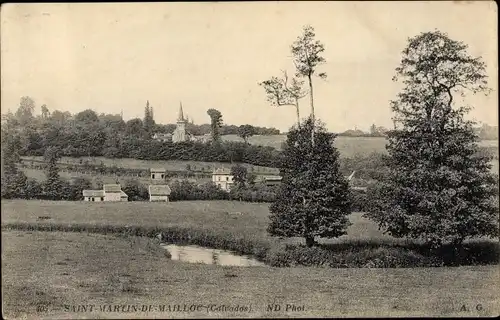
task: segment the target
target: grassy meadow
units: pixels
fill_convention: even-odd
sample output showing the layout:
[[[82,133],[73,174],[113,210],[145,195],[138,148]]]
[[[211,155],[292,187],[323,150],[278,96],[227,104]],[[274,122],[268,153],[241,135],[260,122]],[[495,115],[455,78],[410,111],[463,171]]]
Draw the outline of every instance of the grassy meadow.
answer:
[[[497,292],[499,284],[499,270],[497,266],[484,266],[449,268],[383,269],[358,268],[354,269],[309,268],[231,267],[185,263],[169,260],[155,240],[141,237],[117,237],[105,235],[64,232],[38,232],[2,231],[2,286],[3,314],[6,319],[131,318],[188,318],[283,317],[423,316],[498,316],[500,302]],[[161,312],[161,306],[176,304],[236,305],[252,307],[250,312],[208,312],[206,308],[193,312]],[[103,305],[153,306],[150,312],[107,312],[98,310]],[[305,307],[303,311],[285,310],[287,303]],[[269,304],[281,304],[281,310],[276,312],[265,311]],[[92,312],[79,309],[83,305],[95,305]],[[46,311],[36,312],[39,306],[44,307]],[[467,311],[461,311],[464,305]]]
[[[106,166],[115,166],[121,168],[136,169],[164,168],[168,171],[186,171],[188,166],[194,171],[212,172],[213,169],[218,168],[231,168],[233,164],[222,162],[208,162],[184,160],[143,160],[128,158],[120,158],[114,159],[102,157],[79,157],[75,158],[71,157],[63,157],[58,161],[61,163],[77,165],[86,161],[90,164],[94,165],[98,165],[102,163]],[[253,167],[253,172],[257,173],[265,173],[269,174],[278,172],[275,168],[246,164],[242,164],[249,169]],[[43,161],[43,156],[23,156],[22,159],[26,161],[34,160]]]
[[[356,137],[338,136],[335,140],[335,145],[338,149],[342,157],[351,157],[357,154],[367,154],[373,152],[385,152],[386,139],[383,137]],[[248,142],[252,144],[273,147],[279,150],[281,149],[281,145],[286,139],[286,135],[257,136],[253,136],[248,139]],[[479,146],[490,147],[498,147],[498,140],[483,140],[479,142]],[[243,139],[235,135],[223,135],[222,139],[226,141],[236,141],[243,142]]]
[[[266,229],[268,224],[269,204],[265,203],[254,203],[234,201],[185,201],[165,203],[133,202],[121,202],[117,203],[101,202],[93,203],[83,202],[30,200],[3,200],[1,206],[2,225],[13,223],[37,223],[41,221],[39,217],[45,217],[42,222],[52,224],[80,224],[122,226],[163,227],[170,227],[175,226],[181,228],[204,229],[210,230],[216,233],[229,233],[233,235],[250,239],[274,241],[267,233]],[[362,217],[362,213],[356,212],[351,215],[350,219],[352,223],[348,230],[348,234],[342,237],[337,241],[365,241],[369,240],[392,241],[398,241],[383,234],[373,222]],[[300,239],[291,239],[292,243]]]
[[[80,172],[76,172],[60,171],[59,174],[61,178],[68,180],[72,178],[77,177],[86,178],[94,184],[99,180],[105,184],[113,184],[117,182],[124,186],[129,179],[134,179],[146,186],[152,183],[152,181],[149,176],[147,177],[128,176],[124,175],[120,176],[100,174],[87,174]],[[46,174],[44,170],[25,168],[21,168],[28,178],[32,178],[41,181],[46,181]],[[181,181],[188,181],[198,183],[202,183],[211,181],[211,178],[205,178],[197,177],[195,178],[169,178],[165,179],[166,183],[170,183],[176,180]]]

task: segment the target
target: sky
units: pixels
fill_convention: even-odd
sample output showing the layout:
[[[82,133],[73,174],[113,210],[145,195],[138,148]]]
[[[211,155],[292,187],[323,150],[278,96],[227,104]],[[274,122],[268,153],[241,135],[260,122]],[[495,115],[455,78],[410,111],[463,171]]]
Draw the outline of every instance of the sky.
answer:
[[[389,103],[402,87],[392,80],[408,38],[423,32],[437,29],[447,33],[451,38],[469,44],[469,54],[482,57],[487,64],[490,86],[494,90],[488,97],[478,96],[467,98],[474,108],[469,118],[492,125],[498,124],[497,5],[491,2],[331,2],[232,2],[154,3],[4,4],[1,8],[1,112],[16,111],[21,96],[30,96],[35,100],[38,113],[43,103],[50,109],[76,113],[88,108],[100,113],[123,114],[125,120],[143,116],[147,99],[153,107],[156,123],[174,123],[181,101],[186,114],[198,124],[210,122],[206,110],[213,108],[220,110],[226,124],[248,124],[277,128],[285,132],[295,121],[295,110],[291,107],[271,107],[258,83],[285,70],[293,74],[290,46],[308,23],[315,28],[317,38],[325,45],[325,64],[317,70],[328,74],[327,80],[314,79],[315,115],[324,122],[329,130],[337,132],[357,128],[367,131],[371,124],[392,127]],[[306,117],[310,112],[307,97],[301,101],[301,113]]]

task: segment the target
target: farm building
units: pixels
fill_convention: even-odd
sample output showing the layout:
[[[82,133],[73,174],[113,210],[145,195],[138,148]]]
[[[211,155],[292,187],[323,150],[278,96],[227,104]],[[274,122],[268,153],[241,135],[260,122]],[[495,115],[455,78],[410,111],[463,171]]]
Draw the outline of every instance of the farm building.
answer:
[[[260,175],[259,177],[258,175],[256,180],[259,181],[267,186],[272,186],[279,185],[281,182],[282,178],[281,176],[273,175]]]
[[[83,192],[84,201],[88,201],[97,202],[104,201],[104,190],[83,190],[82,194]]]
[[[231,187],[234,183],[233,179],[233,175],[231,175],[231,170],[226,168],[218,168],[213,171],[212,176],[212,181],[223,190],[229,191]]]
[[[167,185],[149,185],[149,201],[152,202],[156,201],[167,202],[169,201],[169,195],[171,194],[171,190],[169,186]]]
[[[156,133],[151,137],[155,140],[163,142],[168,142],[172,141],[172,134],[170,133]]]
[[[213,171],[212,176],[212,181],[223,190],[229,191],[231,187],[234,183],[233,179],[233,175],[231,175],[231,170],[227,168],[220,168]],[[261,175],[256,176],[255,182],[264,184],[267,186],[272,186],[280,184],[282,177],[277,175]]]
[[[83,190],[84,201],[90,201],[94,202],[107,201],[117,202],[122,201],[128,201],[128,195],[121,190],[121,186],[118,184],[103,184],[103,190]]]
[[[164,180],[165,178],[166,169],[162,168],[151,168],[150,171],[151,179],[154,180]]]

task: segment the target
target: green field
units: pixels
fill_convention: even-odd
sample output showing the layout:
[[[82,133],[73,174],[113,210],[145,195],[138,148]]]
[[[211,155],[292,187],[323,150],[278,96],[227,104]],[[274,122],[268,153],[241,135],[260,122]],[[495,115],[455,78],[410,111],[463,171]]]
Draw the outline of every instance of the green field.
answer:
[[[117,182],[124,186],[129,179],[134,179],[145,185],[148,185],[152,183],[152,181],[149,177],[123,176],[106,175],[98,174],[87,174],[78,172],[59,171],[61,178],[68,180],[74,177],[86,178],[94,184],[99,180],[105,184],[113,184]],[[32,178],[43,182],[46,178],[46,173],[42,170],[26,168],[21,168],[28,178]],[[202,178],[199,177],[195,178],[169,178],[165,179],[166,183],[170,183],[174,181],[188,181],[198,183],[208,182],[212,180],[209,178]]]
[[[94,203],[90,204],[86,202],[22,200],[3,200],[1,205],[2,209],[2,224],[17,222],[35,223],[39,221],[37,217],[48,216],[52,219],[46,221],[53,224],[83,223],[97,225],[105,224],[116,225],[137,225],[147,227],[177,226],[185,228],[205,228],[217,232],[228,232],[248,238],[255,239],[271,239],[266,232],[268,222],[269,204],[232,201],[185,201],[166,203],[132,202],[110,203]],[[361,213],[353,213],[351,219],[354,223],[349,230],[349,234],[342,239],[391,239],[379,231],[376,225],[370,221],[361,217]],[[230,214],[235,212],[242,213],[237,215]]]
[[[338,149],[342,157],[351,157],[357,154],[367,154],[373,152],[385,152],[386,139],[383,137],[354,137],[338,136],[335,140],[335,145]],[[281,150],[281,145],[286,139],[286,135],[273,135],[271,136],[253,136],[248,139],[249,143],[257,145],[270,146]],[[484,140],[479,142],[479,146],[490,147],[498,147],[498,141],[494,140]],[[223,135],[222,139],[226,141],[238,141],[243,142],[243,139],[235,135]]]
[[[500,303],[497,293],[500,277],[498,266],[385,269],[356,268],[342,269],[300,267],[288,268],[256,267],[226,267],[211,265],[192,264],[169,260],[155,239],[68,232],[53,232],[2,230],[2,279],[4,315],[8,318],[34,317],[51,319],[64,318],[111,318],[262,317],[431,316],[489,316],[498,315]],[[225,201],[210,201],[165,203],[100,203],[3,200],[2,205],[2,225],[20,222],[38,224],[43,215],[49,224],[134,225],[157,227],[178,227],[206,229],[256,240],[279,241],[268,236],[265,230],[268,222],[268,205]],[[193,304],[252,305],[252,311],[247,313],[214,312],[168,313],[158,311],[158,305]],[[378,241],[396,241],[390,237],[383,235],[372,222],[363,218],[359,212],[350,216],[352,224],[347,235],[337,241],[349,241],[367,239]],[[106,304],[155,305],[157,311],[148,313],[111,313],[96,311],[84,313],[67,313],[63,305],[75,306],[84,304],[102,305]],[[287,304],[304,305],[305,312],[286,311],[266,312],[267,304]],[[47,312],[36,312],[36,305],[47,305]],[[461,311],[464,304],[469,311]]]
[[[213,169],[218,168],[232,168],[232,163],[216,162],[209,162],[182,160],[144,160],[125,158],[114,159],[102,157],[80,157],[76,158],[68,157],[62,157],[59,162],[61,163],[79,165],[80,161],[87,162],[92,165],[99,165],[102,163],[106,166],[115,166],[120,168],[137,169],[164,168],[168,171],[186,171],[188,164],[192,171],[199,171],[212,172]],[[275,168],[272,168],[247,164],[242,164],[248,168],[253,168],[253,172],[257,174],[262,173],[269,174],[277,172]],[[22,159],[28,162],[31,160],[43,161],[43,156],[23,156]]]

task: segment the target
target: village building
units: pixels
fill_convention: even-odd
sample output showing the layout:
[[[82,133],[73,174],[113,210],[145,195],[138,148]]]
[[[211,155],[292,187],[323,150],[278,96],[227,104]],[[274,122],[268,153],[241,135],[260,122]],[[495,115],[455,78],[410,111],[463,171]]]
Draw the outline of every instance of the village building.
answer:
[[[82,193],[83,193],[84,201],[88,201],[97,202],[104,201],[104,190],[83,190]]]
[[[118,184],[103,184],[103,190],[82,190],[84,201],[99,202],[104,201],[117,202],[124,201],[128,201],[128,195],[121,190],[121,186]]]
[[[156,133],[151,137],[155,140],[163,142],[168,142],[172,141],[172,134],[170,133]]]
[[[162,168],[151,168],[150,171],[150,175],[151,179],[157,181],[161,181],[165,179],[166,175],[166,169]]]
[[[167,185],[149,185],[148,192],[149,190],[149,201],[152,202],[169,202],[169,197],[171,193],[171,188]]]
[[[189,134],[187,134],[186,130],[186,126],[187,122],[183,115],[182,102],[180,105],[177,122],[177,126],[173,133],[172,138],[173,143],[188,141],[189,139]]]
[[[231,175],[231,170],[228,168],[218,168],[213,171],[212,176],[212,182],[219,187],[224,190],[229,191],[234,184],[233,175]],[[256,175],[255,183],[261,183],[267,186],[273,186],[281,184],[282,177],[278,175],[262,175]]]
[[[163,142],[173,142],[175,143],[189,141],[193,141],[205,143],[211,141],[211,135],[209,134],[199,135],[197,136],[189,132],[186,128],[188,121],[184,116],[183,108],[181,102],[180,104],[179,111],[175,129],[172,134],[168,133],[153,133],[152,139]]]
[[[218,168],[213,171],[212,176],[212,182],[216,185],[222,189],[226,191],[230,191],[230,189],[234,183],[233,179],[233,175],[231,175],[231,170],[227,168]]]
[[[267,186],[275,186],[281,184],[282,177],[277,175],[258,175],[256,179],[256,182],[259,182]]]

